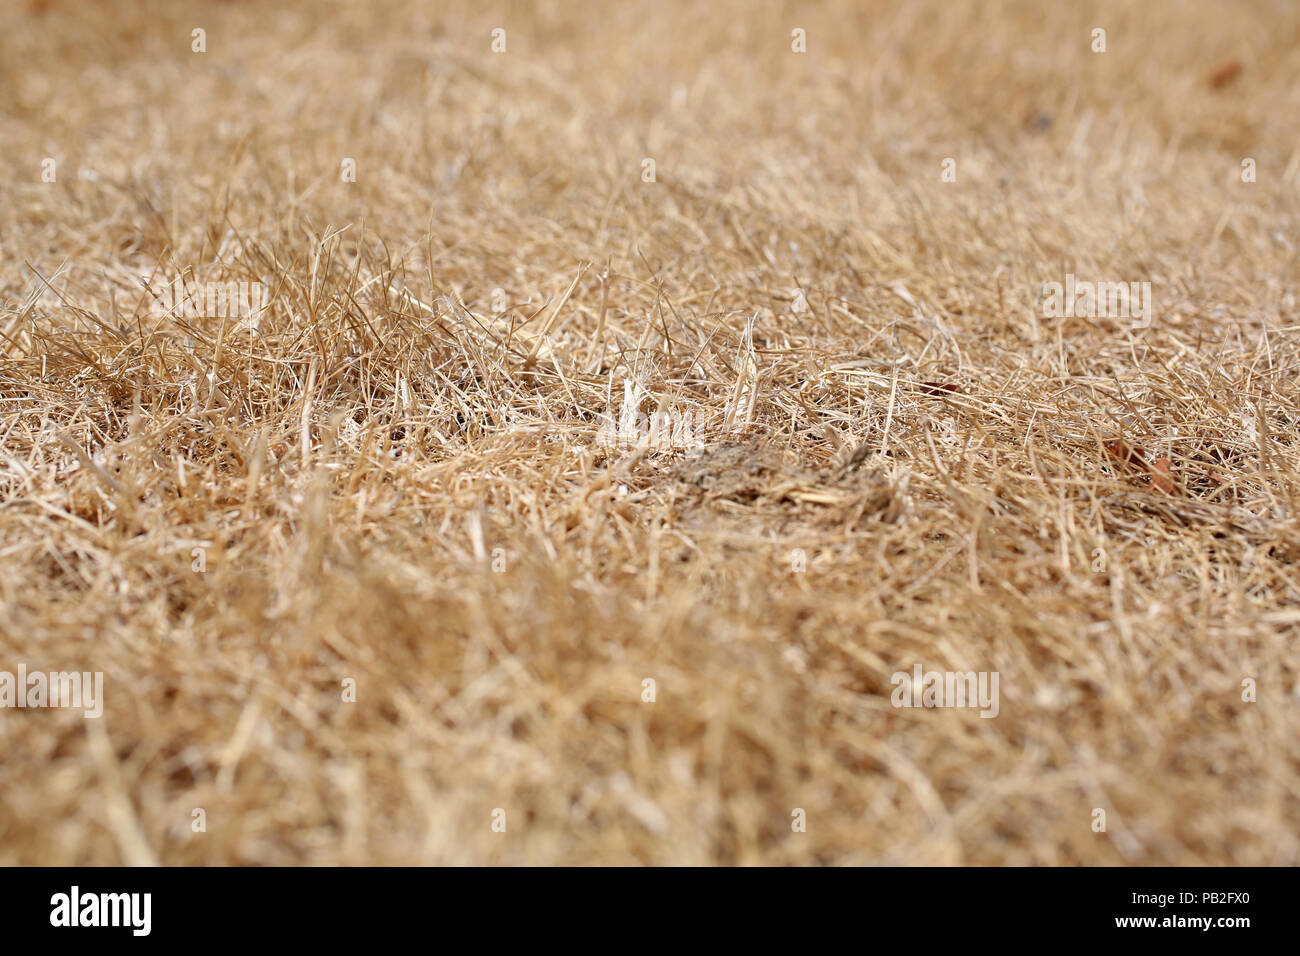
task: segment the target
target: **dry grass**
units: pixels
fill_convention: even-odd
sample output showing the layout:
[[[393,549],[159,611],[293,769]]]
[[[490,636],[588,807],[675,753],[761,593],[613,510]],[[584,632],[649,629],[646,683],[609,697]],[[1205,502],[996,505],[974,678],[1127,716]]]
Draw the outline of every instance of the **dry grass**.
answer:
[[[1300,856],[1300,724],[1295,641],[1300,632],[1297,257],[1300,10],[1280,3],[993,3],[630,5],[539,3],[88,4],[50,0],[0,11],[0,668],[103,670],[106,713],[0,710],[0,863],[586,863],[1297,864]],[[145,281],[264,281],[271,296],[260,323],[152,315]],[[1155,321],[1045,317],[1035,303],[1042,282],[1079,278],[1152,282]],[[1000,673],[1000,715],[891,707],[891,673],[925,668]],[[691,411],[702,453],[600,444],[597,416],[618,408],[626,378],[646,389],[643,410]],[[192,28],[206,28],[208,53],[190,52]],[[1106,54],[1088,49],[1096,26],[1108,29]],[[807,30],[808,53],[790,52],[793,28]],[[509,52],[488,51],[499,25]]]

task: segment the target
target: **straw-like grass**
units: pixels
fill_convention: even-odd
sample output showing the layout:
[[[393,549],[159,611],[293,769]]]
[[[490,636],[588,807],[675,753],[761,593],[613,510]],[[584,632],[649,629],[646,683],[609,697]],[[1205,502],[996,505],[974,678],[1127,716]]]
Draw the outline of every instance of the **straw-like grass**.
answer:
[[[1295,641],[1300,632],[1297,253],[1300,9],[1223,2],[792,4],[349,3],[110,4],[49,1],[0,9],[0,669],[103,671],[105,712],[0,709],[0,863],[1210,863],[1300,863],[1300,724]],[[916,666],[1000,674],[1000,711],[894,708],[890,675]],[[1064,277],[1153,284],[1153,320],[1047,317],[1037,297]],[[159,315],[148,290],[175,281],[264,283],[270,302],[258,319]],[[643,411],[691,423],[693,440],[629,447],[601,440],[602,415],[619,416],[628,380]]]

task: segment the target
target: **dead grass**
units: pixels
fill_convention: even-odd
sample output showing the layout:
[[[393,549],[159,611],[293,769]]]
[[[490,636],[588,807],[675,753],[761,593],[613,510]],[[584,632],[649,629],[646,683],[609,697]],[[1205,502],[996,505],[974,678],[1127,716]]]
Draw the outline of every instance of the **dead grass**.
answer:
[[[0,864],[590,863],[1293,864],[1300,862],[1300,701],[1294,643],[1300,631],[1297,252],[1300,13],[1281,4],[1180,3],[790,4],[362,3],[92,4],[50,1],[0,11],[0,670],[103,670],[104,718],[63,710],[0,710]],[[271,304],[259,322],[152,315],[146,280],[263,281]],[[893,708],[890,675],[914,666],[1000,673],[1001,713]],[[1037,291],[1065,277],[1153,283],[1155,321],[1043,317]],[[692,412],[700,454],[600,444],[600,415],[617,410],[626,378],[646,389],[643,411]],[[489,52],[493,27],[507,28],[507,53]],[[1107,28],[1107,53],[1090,52],[1092,28]],[[793,28],[807,29],[808,53],[790,52]],[[207,30],[207,53],[189,51],[194,27]]]

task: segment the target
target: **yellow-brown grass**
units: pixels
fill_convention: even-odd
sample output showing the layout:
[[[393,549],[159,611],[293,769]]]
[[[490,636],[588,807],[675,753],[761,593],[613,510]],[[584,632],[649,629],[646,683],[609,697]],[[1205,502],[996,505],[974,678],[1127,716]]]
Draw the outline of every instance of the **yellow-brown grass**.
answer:
[[[1297,251],[1300,9],[1269,3],[642,3],[49,3],[5,4],[0,29],[0,669],[104,671],[104,717],[67,710],[0,710],[0,863],[672,863],[1211,864],[1300,863],[1300,726],[1295,641],[1300,632]],[[1069,273],[1088,280],[1152,282],[1153,322],[1044,316],[1037,294]],[[261,322],[155,315],[145,283],[263,281],[271,299]],[[891,674],[926,669],[999,672],[1000,714],[891,706]],[[599,441],[600,414],[618,411],[626,378],[646,389],[641,411],[690,412],[702,450],[617,447]]]

